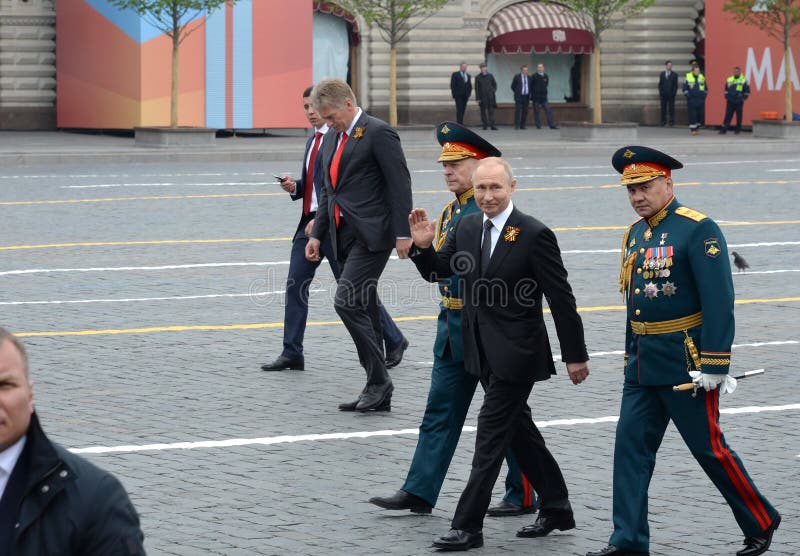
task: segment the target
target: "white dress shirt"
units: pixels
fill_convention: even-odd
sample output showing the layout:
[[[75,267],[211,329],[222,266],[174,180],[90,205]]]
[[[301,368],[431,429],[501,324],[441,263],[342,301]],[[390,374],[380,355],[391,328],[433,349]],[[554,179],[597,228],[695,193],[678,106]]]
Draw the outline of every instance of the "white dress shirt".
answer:
[[[5,450],[0,453],[0,498],[1,500],[11,474],[24,448],[26,441],[26,437],[24,434],[19,440]]]
[[[513,209],[513,202],[509,201],[509,205],[500,213],[490,219],[493,225],[491,232],[491,244],[490,257],[493,252],[502,231]],[[485,227],[485,221],[489,219],[484,213],[482,222]]]
[[[310,185],[312,189],[310,207],[310,212],[316,212],[318,208],[318,201],[316,191],[313,184],[305,184]],[[322,133],[323,137],[321,138],[317,156],[321,156],[322,148],[322,144],[324,140],[324,135],[329,129],[326,122],[323,126],[315,130],[315,133]],[[306,173],[308,172],[308,168],[310,161],[311,153],[313,149],[313,141],[312,143],[312,147],[309,151],[305,161]]]

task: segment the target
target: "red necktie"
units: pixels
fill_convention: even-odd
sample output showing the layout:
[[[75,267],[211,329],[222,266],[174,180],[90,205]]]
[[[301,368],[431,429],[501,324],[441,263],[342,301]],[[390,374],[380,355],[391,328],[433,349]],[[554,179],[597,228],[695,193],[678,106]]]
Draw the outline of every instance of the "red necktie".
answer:
[[[343,131],[341,140],[332,161],[330,169],[330,174],[332,187],[335,189],[337,184],[340,159],[347,139],[347,133]],[[338,205],[334,203],[334,215],[336,227],[339,228],[340,218],[340,210]]]
[[[305,185],[303,201],[303,214],[308,215],[310,211],[312,194],[312,191],[314,187],[314,175],[315,161],[320,145],[322,134],[321,132],[317,131],[315,135],[315,140],[312,148],[306,173]]]

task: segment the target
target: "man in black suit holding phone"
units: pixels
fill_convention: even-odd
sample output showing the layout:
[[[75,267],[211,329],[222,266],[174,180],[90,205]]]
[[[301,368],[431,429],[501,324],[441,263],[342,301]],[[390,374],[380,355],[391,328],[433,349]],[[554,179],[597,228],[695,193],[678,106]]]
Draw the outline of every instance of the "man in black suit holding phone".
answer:
[[[480,162],[473,175],[475,197],[482,213],[464,216],[437,252],[431,246],[436,231],[423,209],[414,209],[408,217],[414,245],[410,255],[423,277],[431,281],[450,275],[454,269],[462,281],[463,302],[462,325],[466,371],[479,377],[486,394],[479,415],[472,471],[456,510],[449,533],[433,541],[433,547],[445,550],[466,550],[483,545],[482,524],[505,451],[509,446],[516,456],[524,475],[536,478],[541,508],[536,522],[519,530],[517,535],[523,537],[545,536],[555,529],[564,530],[575,528],[575,524],[566,485],[558,465],[533,421],[527,401],[535,382],[549,379],[555,370],[543,315],[542,300],[546,297],[554,319],[564,361],[573,384],[580,384],[589,375],[582,323],[553,232],[538,220],[517,210],[510,200],[516,184],[510,165],[501,158],[489,157]]]
[[[303,342],[308,313],[309,287],[322,260],[310,261],[305,258],[305,247],[319,205],[318,201],[321,195],[322,171],[322,159],[318,156],[322,140],[329,128],[314,108],[310,98],[313,87],[307,87],[303,93],[303,108],[305,116],[313,128],[314,134],[306,143],[300,179],[296,180],[289,175],[275,176],[283,190],[289,193],[293,201],[302,200],[302,214],[293,237],[287,281],[284,312],[283,347],[281,354],[273,361],[262,365],[261,369],[265,371],[304,370],[305,364]],[[381,304],[381,320],[386,351],[386,367],[391,368],[400,363],[408,342]],[[328,259],[334,277],[338,280],[340,273],[336,258],[331,249],[330,241],[323,241],[320,247],[321,255]]]
[[[366,387],[355,401],[341,404],[338,408],[343,411],[389,411],[393,388],[379,340],[382,336],[377,283],[394,247],[400,259],[407,258],[411,243],[408,219],[412,204],[410,175],[398,135],[387,123],[365,114],[357,105],[354,93],[346,83],[339,79],[323,79],[312,90],[312,104],[330,128],[326,135],[321,152],[323,186],[319,209],[305,250],[306,258],[311,261],[319,260],[322,240],[329,235],[333,251],[342,268],[334,300],[334,307],[350,333],[367,376]]]

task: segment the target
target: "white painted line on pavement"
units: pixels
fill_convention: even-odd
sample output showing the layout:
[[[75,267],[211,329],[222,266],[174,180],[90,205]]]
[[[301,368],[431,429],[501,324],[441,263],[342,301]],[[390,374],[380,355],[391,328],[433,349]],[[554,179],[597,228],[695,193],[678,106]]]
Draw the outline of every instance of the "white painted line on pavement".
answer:
[[[236,181],[238,182],[205,182],[201,183],[195,182],[165,182],[143,183],[98,184],[90,185],[80,185],[60,186],[60,188],[73,189],[113,188],[140,187],[166,187],[189,186],[222,186],[269,185],[276,185],[277,181],[273,180],[274,183],[268,181],[248,182]]]
[[[800,344],[800,341],[792,340],[786,340],[784,341],[772,341],[751,343],[733,344],[731,348],[735,349],[745,347],[758,347],[784,345],[793,345]],[[602,351],[592,352],[588,354],[590,358],[594,358],[608,356],[617,356],[624,355],[624,350],[616,350],[612,351]],[[412,363],[419,366],[432,366],[434,362],[432,361],[421,361]],[[553,355],[553,361],[557,363],[561,361],[561,355],[557,353]]]
[[[291,261],[275,261],[271,262],[239,262],[217,263],[203,263],[179,265],[143,266],[105,267],[73,268],[31,269],[25,269],[6,271],[0,272],[0,276],[9,275],[48,273],[85,272],[103,272],[126,271],[146,271],[175,270],[197,268],[233,267],[256,266],[268,266],[289,265]]]
[[[187,300],[201,299],[222,298],[249,297],[254,298],[270,295],[280,295],[285,294],[285,290],[278,290],[274,291],[228,294],[212,294],[202,295],[180,296],[153,297],[145,298],[118,298],[67,300],[20,301],[0,302],[0,306],[31,305],[68,304],[101,303],[137,302],[160,301]],[[310,290],[311,293],[317,293],[327,291],[323,289]]]
[[[237,446],[270,445],[312,441],[343,440],[405,435],[418,435],[418,428],[408,429],[368,431],[360,431],[345,433],[312,434],[300,435],[284,435],[272,437],[252,438],[240,438],[211,441],[193,441],[139,445],[95,446],[70,449],[73,453],[84,454],[130,453],[152,451],[183,450],[210,448],[221,448]],[[558,419],[547,421],[537,421],[536,425],[540,428],[556,426],[569,426],[613,423],[617,422],[619,417],[615,415],[591,418]],[[791,411],[800,410],[800,403],[775,406],[753,406],[721,409],[720,414],[742,414]],[[463,432],[475,432],[478,428],[474,426],[463,426]]]
[[[152,177],[213,177],[236,176],[267,176],[268,172],[217,172],[213,173],[164,173],[120,174],[64,174],[0,175],[0,179],[59,179],[57,180],[70,179],[101,178],[105,179],[114,178],[124,178],[131,177],[135,178]]]

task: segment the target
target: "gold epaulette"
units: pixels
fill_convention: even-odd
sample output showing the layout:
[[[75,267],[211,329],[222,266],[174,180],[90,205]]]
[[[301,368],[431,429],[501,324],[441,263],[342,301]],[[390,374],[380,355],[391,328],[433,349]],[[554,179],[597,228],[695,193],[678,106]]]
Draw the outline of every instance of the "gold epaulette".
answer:
[[[694,221],[699,222],[707,218],[707,215],[693,209],[683,206],[681,206],[675,210],[675,213],[681,216],[685,217]]]

